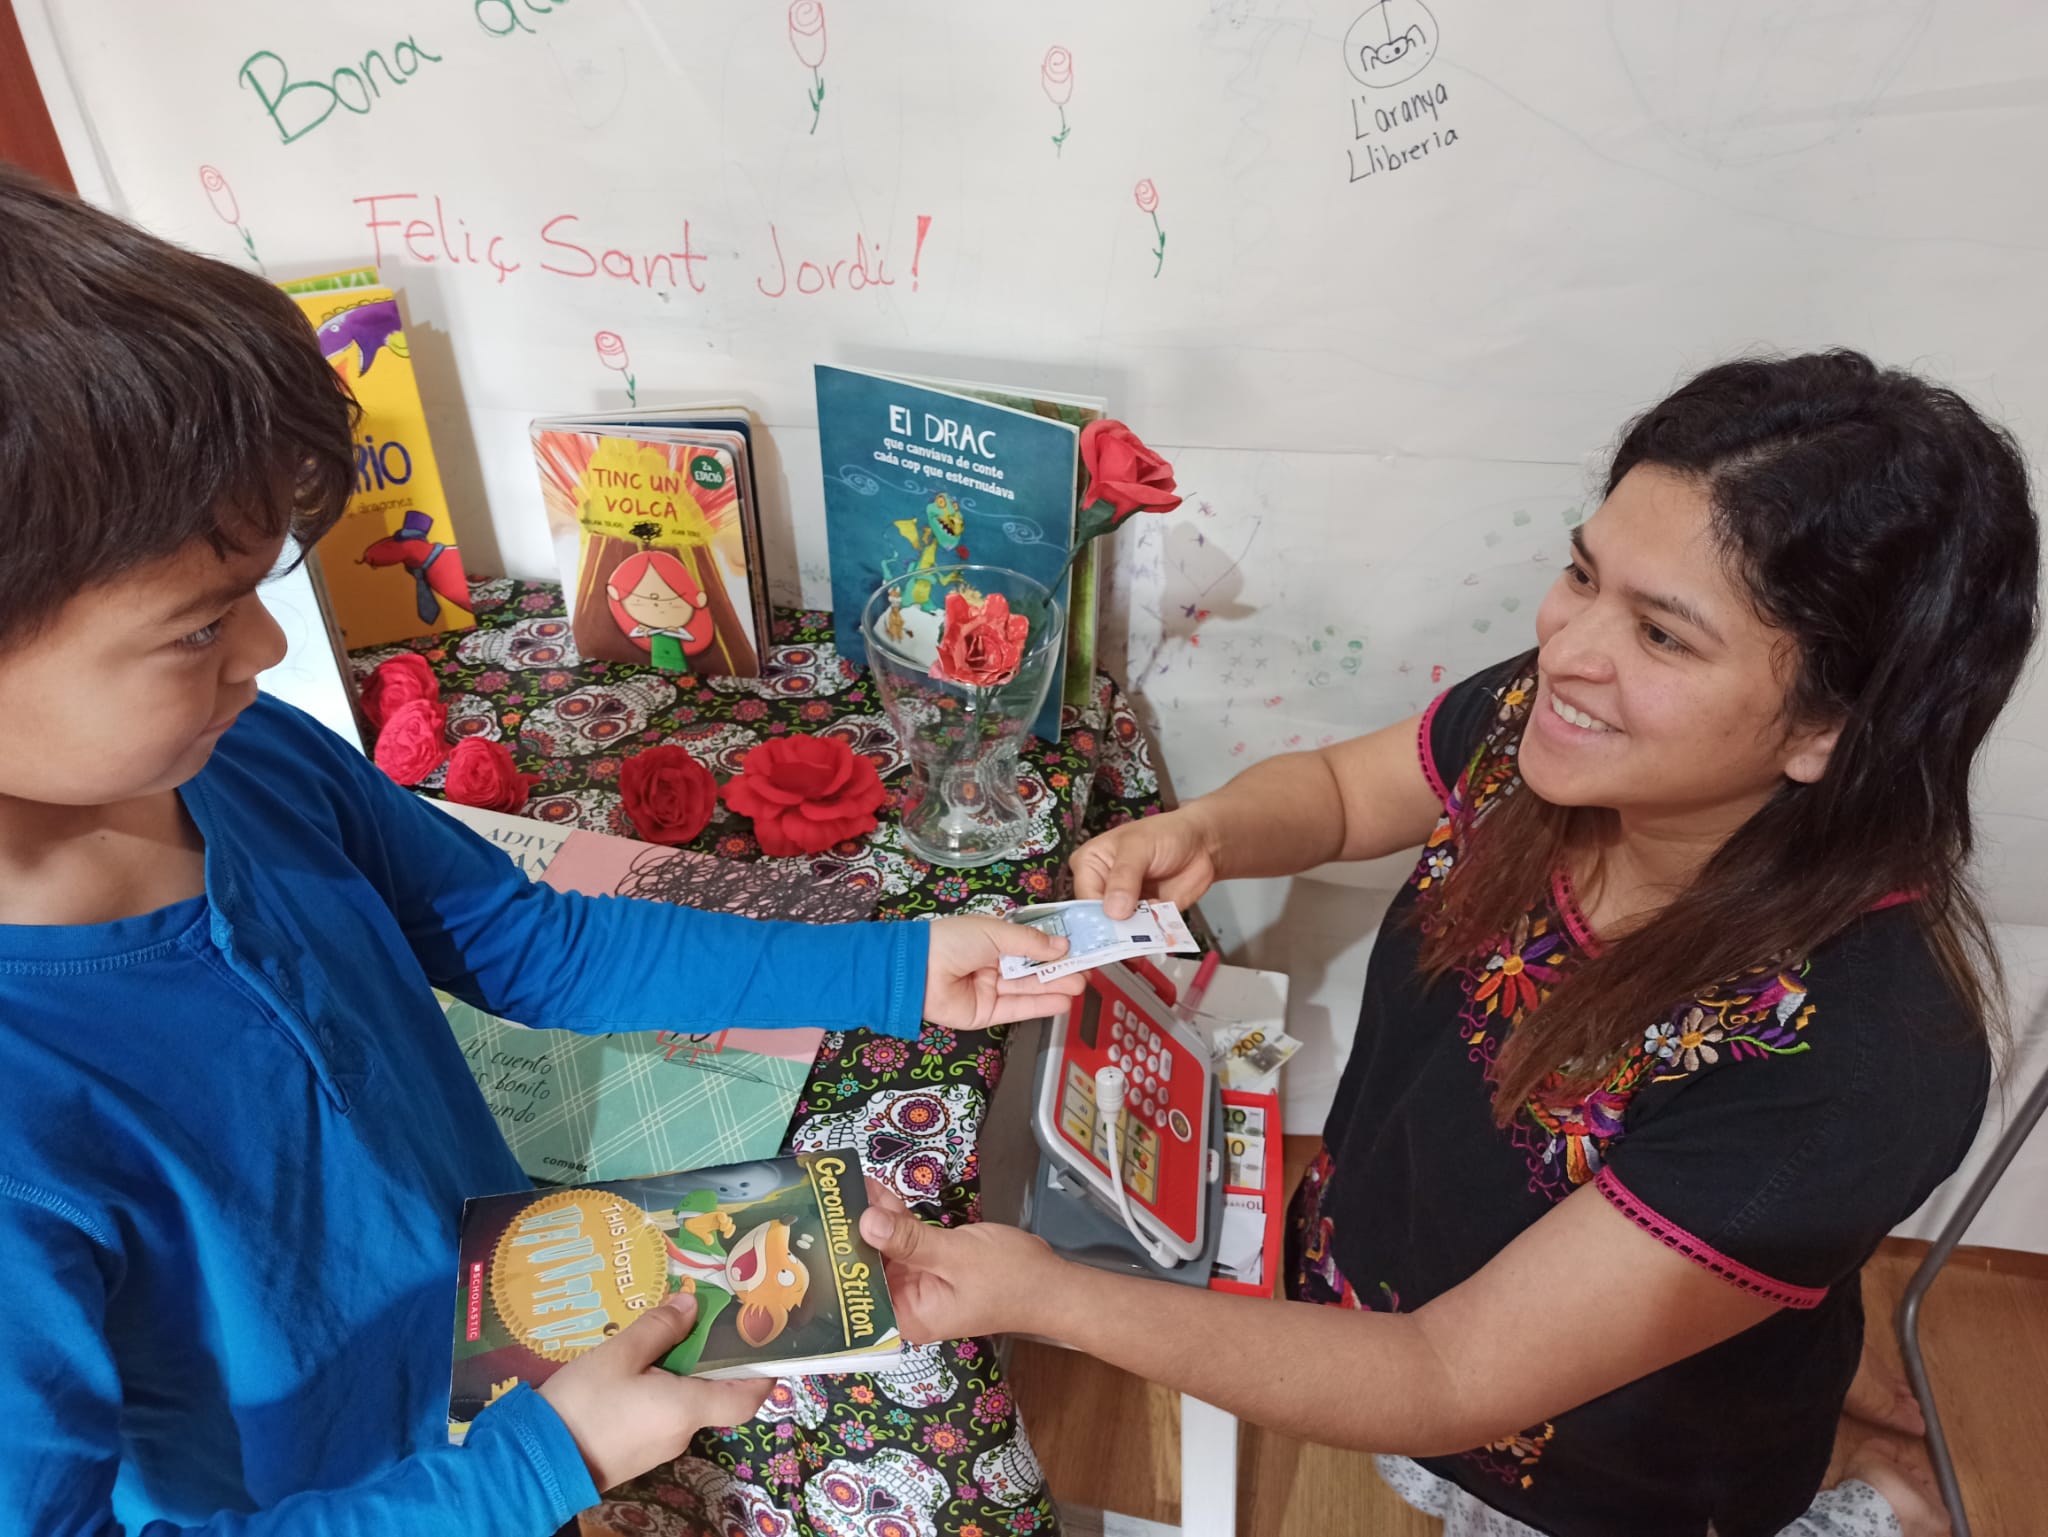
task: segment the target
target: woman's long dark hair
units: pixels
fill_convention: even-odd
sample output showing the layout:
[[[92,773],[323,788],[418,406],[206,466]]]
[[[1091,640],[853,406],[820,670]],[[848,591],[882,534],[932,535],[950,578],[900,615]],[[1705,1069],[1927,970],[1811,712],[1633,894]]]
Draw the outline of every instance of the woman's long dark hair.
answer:
[[[1760,964],[1797,962],[1891,894],[1904,892],[1973,1028],[1997,1031],[2004,998],[1983,915],[1968,884],[1972,760],[2019,678],[2036,630],[2039,547],[2025,467],[2012,439],[1953,392],[1845,350],[1776,360],[1746,359],[1707,369],[1627,428],[1606,477],[1610,493],[1633,468],[1651,465],[1684,477],[1705,491],[1729,567],[1765,622],[1781,630],[1797,653],[1784,707],[1787,727],[1840,723],[1839,741],[1817,783],[1785,782],[1666,906],[1577,967],[1511,1034],[1497,1062],[1495,1114],[1505,1124],[1531,1096],[1579,1093],[1675,1004]],[[1435,975],[1469,959],[1476,943],[1508,931],[1573,843],[1602,814],[1550,805],[1524,787],[1478,819],[1425,941],[1423,967]]]

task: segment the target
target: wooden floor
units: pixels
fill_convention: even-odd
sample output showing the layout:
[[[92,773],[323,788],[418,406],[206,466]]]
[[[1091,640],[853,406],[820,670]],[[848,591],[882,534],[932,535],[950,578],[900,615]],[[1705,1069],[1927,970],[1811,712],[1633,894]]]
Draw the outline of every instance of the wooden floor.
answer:
[[[2048,1265],[2040,1257],[1962,1250],[1924,1304],[1922,1338],[1976,1537],[2040,1537],[2048,1528]],[[1054,1347],[1017,1342],[1011,1370],[1027,1425],[1056,1499],[1066,1504],[1178,1524],[1178,1398],[1126,1374]],[[1411,1511],[1378,1483],[1368,1459],[1246,1426],[1240,1442],[1238,1533],[1247,1537],[1435,1537],[1440,1525]],[[1866,1307],[1881,1329],[1925,1249],[1922,1244],[1891,1241],[1865,1271]],[[1291,1179],[1313,1150],[1314,1138],[1287,1138]],[[1886,1331],[1877,1346],[1896,1367],[1896,1340]]]

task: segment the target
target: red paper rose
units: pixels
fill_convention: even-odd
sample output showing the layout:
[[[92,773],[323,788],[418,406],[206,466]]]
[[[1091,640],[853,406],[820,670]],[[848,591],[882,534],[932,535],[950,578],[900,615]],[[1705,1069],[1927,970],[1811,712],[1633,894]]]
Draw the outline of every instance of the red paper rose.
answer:
[[[1108,501],[1114,511],[1108,526],[1113,527],[1135,511],[1167,512],[1181,505],[1171,464],[1147,446],[1123,423],[1101,418],[1082,427],[1079,450],[1090,481],[1081,501],[1084,508],[1098,501]]]
[[[673,846],[687,844],[707,825],[718,797],[717,784],[711,772],[681,746],[663,745],[644,749],[626,760],[620,772],[620,785],[625,809],[640,837],[649,842]]]
[[[944,628],[929,676],[936,679],[975,686],[995,686],[1012,680],[1021,662],[1029,630],[1029,618],[1011,612],[1006,596],[993,593],[977,605],[955,590],[946,596]]]
[[[886,792],[872,763],[838,739],[796,735],[767,740],[744,757],[740,774],[726,783],[722,792],[727,805],[752,820],[756,836],[766,854],[779,857],[820,852],[844,840],[873,832]]]
[[[375,764],[397,783],[408,786],[418,785],[448,757],[449,749],[445,739],[447,710],[434,699],[415,698],[406,700],[390,709],[384,720],[372,754]]]
[[[438,701],[440,693],[439,683],[430,665],[416,653],[404,653],[386,660],[375,668],[360,689],[360,700],[364,713],[373,728],[380,730],[399,705],[412,700]]]
[[[459,742],[450,754],[444,784],[445,798],[458,803],[515,814],[525,807],[530,786],[540,778],[517,771],[511,751],[504,743],[472,736]]]

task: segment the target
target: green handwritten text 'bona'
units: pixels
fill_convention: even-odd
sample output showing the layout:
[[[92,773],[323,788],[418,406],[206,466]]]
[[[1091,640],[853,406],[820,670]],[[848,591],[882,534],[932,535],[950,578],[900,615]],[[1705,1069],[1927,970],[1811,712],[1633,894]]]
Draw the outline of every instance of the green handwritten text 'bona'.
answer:
[[[391,46],[389,60],[381,50],[369,50],[356,64],[337,67],[326,80],[294,80],[284,58],[271,50],[260,50],[249,57],[237,73],[241,85],[253,91],[286,145],[301,139],[327,121],[338,106],[358,115],[367,115],[382,98],[384,88],[406,86],[425,62],[441,62],[441,56],[428,52],[410,35]]]

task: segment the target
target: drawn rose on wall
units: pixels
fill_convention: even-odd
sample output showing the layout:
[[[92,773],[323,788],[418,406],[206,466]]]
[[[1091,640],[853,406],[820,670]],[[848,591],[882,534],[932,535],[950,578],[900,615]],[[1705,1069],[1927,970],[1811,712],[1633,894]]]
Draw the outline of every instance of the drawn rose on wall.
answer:
[[[1047,50],[1041,65],[1041,85],[1046,95],[1060,111],[1060,132],[1052,138],[1058,155],[1070,131],[1064,112],[1065,105],[1071,100],[1074,84],[1073,61],[1068,49],[1055,44]]]
[[[1156,258],[1155,269],[1155,279],[1163,266],[1166,239],[1158,217],[1159,195],[1154,183],[1148,178],[1138,182],[1134,190],[1134,197],[1138,207],[1152,218],[1157,244],[1151,249]]]
[[[794,0],[788,11],[788,30],[792,47],[801,62],[812,71],[814,84],[807,97],[814,112],[810,133],[816,132],[825,89],[821,71],[827,46],[823,7],[819,0]]]
[[[209,163],[199,167],[199,179],[214,212],[224,223],[236,229],[248,258],[259,274],[268,275],[256,249],[251,234],[242,224],[238,200],[223,173]]]
[[[599,362],[603,366],[622,375],[628,396],[630,406],[637,406],[637,387],[625,343],[617,333],[607,330],[601,330],[595,334],[594,343]]]

